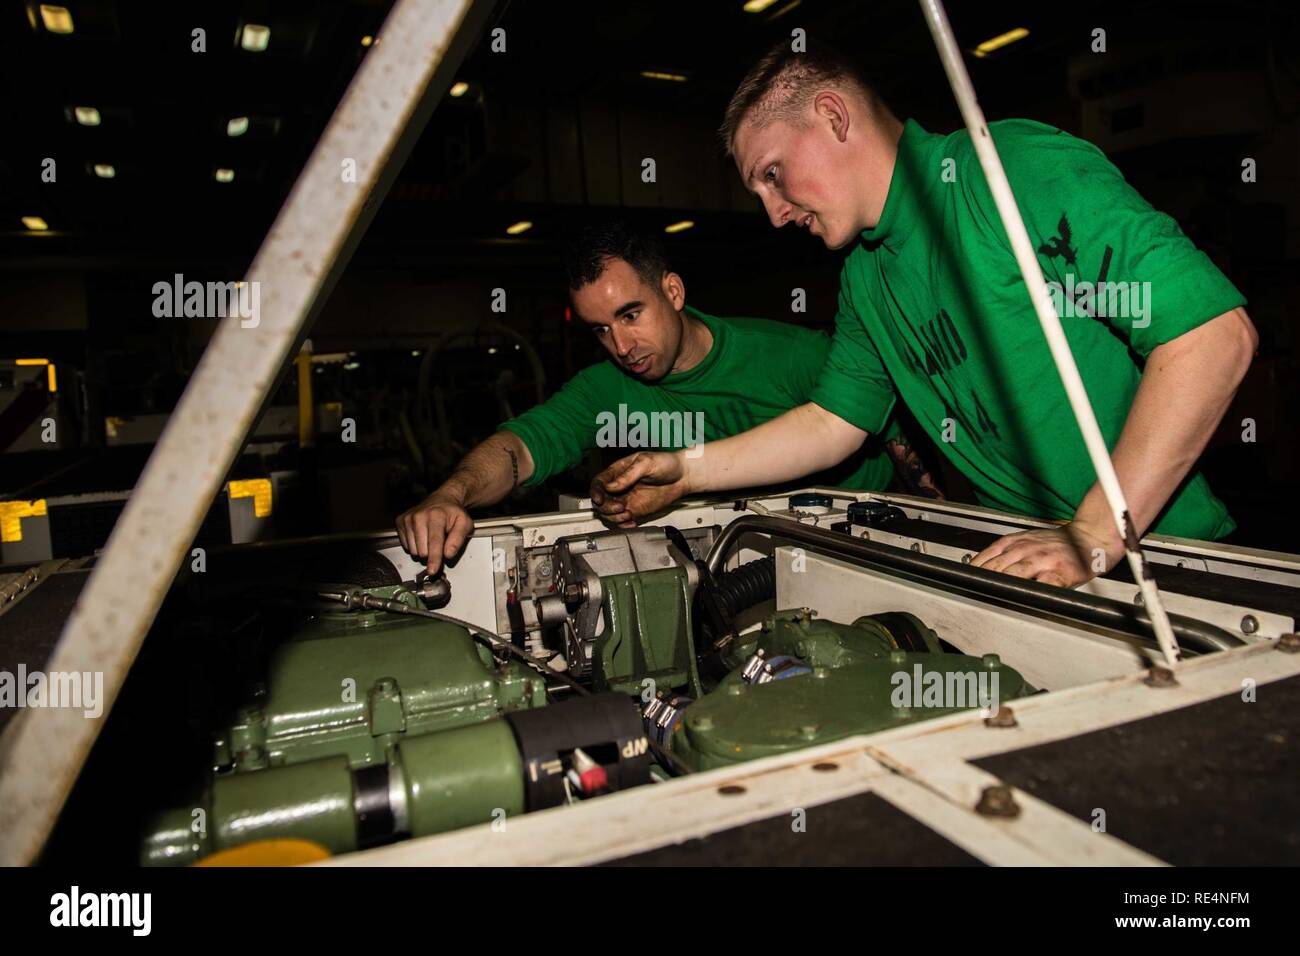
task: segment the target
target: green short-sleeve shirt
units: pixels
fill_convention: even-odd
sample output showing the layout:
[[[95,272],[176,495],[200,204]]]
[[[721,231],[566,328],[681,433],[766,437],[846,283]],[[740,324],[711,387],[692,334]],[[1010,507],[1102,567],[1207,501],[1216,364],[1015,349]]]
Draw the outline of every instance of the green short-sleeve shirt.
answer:
[[[718,318],[688,308],[710,331],[714,341],[706,357],[690,371],[671,374],[655,383],[644,383],[604,360],[579,372],[550,399],[500,426],[516,434],[528,448],[535,468],[526,484],[535,485],[576,465],[590,448],[607,447],[629,454],[643,448],[674,450],[739,434],[808,401],[832,345],[825,333],[791,324],[759,319]],[[894,467],[878,441],[869,443],[838,467],[808,481],[859,490],[882,490],[889,486]],[[879,428],[886,439],[900,434],[892,419]]]
[[[879,427],[898,394],[987,506],[1025,515],[1069,519],[1096,477],[968,134],[934,135],[910,120],[903,131],[893,177],[879,224],[864,232],[843,266],[834,344],[811,400],[864,429]],[[1011,119],[989,126],[1107,444],[1117,443],[1140,381],[1142,361],[1154,348],[1246,302],[1242,295],[1168,217],[1150,206],[1096,147],[1050,126]],[[1201,475],[1194,471],[1175,492],[1153,526],[1160,533],[1210,539],[1228,534],[1236,525]]]

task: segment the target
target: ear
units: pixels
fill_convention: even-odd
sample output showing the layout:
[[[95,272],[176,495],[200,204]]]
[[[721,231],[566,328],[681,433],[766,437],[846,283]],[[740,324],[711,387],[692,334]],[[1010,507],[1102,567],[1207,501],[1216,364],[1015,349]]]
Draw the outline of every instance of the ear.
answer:
[[[814,111],[819,121],[828,123],[832,132],[838,141],[842,143],[846,141],[851,124],[851,118],[848,106],[842,96],[832,90],[824,90],[816,95],[813,102]]]
[[[661,281],[661,290],[676,311],[680,311],[685,304],[685,289],[683,279],[677,274],[671,271],[665,273]]]

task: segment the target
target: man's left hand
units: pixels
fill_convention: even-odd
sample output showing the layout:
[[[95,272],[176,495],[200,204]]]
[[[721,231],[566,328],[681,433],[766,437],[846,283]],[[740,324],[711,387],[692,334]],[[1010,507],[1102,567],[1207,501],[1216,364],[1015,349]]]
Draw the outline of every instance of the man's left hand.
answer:
[[[1076,521],[1056,528],[1017,533],[1000,538],[977,555],[970,564],[1061,587],[1072,588],[1108,571],[1123,555],[1123,547],[1116,534],[1107,535],[1083,526]]]

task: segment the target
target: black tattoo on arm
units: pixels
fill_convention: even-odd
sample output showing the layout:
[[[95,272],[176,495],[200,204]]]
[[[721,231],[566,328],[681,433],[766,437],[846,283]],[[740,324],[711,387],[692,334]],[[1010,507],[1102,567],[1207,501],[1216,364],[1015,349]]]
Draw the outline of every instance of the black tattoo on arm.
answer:
[[[884,448],[893,461],[897,474],[908,491],[919,496],[941,499],[944,497],[922,459],[904,436],[885,442]]]
[[[516,453],[513,449],[507,448],[511,463],[512,480],[511,489],[518,487],[519,481],[518,462]]]

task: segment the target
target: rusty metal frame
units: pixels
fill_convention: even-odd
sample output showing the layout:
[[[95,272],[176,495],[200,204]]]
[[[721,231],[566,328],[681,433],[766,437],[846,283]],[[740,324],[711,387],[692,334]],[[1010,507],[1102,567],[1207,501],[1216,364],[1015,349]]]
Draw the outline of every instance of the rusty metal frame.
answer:
[[[164,431],[68,621],[46,669],[104,673],[103,716],[93,720],[70,708],[25,709],[9,723],[0,742],[0,865],[30,864],[38,857],[203,518],[268,396],[334,285],[427,120],[495,6],[491,0],[396,0],[375,44],[369,50],[270,229],[245,279],[257,290],[259,307],[250,318],[233,313],[222,320]]]

